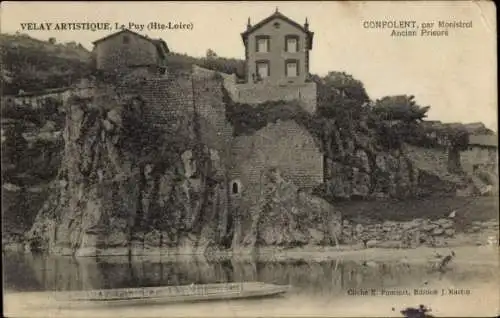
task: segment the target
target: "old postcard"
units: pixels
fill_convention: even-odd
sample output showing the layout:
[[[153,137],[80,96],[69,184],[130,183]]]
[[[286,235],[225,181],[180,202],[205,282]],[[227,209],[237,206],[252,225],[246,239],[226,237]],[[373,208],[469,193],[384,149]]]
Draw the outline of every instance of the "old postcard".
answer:
[[[499,315],[499,256],[496,13],[492,1],[305,2],[7,2],[1,4],[1,95],[3,311],[5,317],[466,317]]]

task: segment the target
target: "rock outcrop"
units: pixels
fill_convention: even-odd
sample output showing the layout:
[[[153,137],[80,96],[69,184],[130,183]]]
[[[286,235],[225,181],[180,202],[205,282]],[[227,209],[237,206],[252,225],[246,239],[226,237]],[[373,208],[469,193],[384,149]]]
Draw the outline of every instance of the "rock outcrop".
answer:
[[[459,191],[471,195],[473,185],[466,175],[450,173],[448,167],[448,158],[446,150],[419,147],[406,144],[399,146],[390,147],[382,144],[384,136],[377,135],[377,132],[369,129],[347,130],[337,126],[335,122],[331,122],[328,128],[331,132],[326,134],[329,138],[323,140],[325,156],[325,183],[318,189],[320,194],[330,200],[370,199],[387,199],[391,198],[402,199],[423,196],[455,196]]]
[[[339,244],[339,237],[341,229],[341,215],[326,201],[302,191],[295,185],[284,180],[277,169],[271,167],[263,176],[260,193],[255,196],[248,196],[248,198],[258,198],[257,205],[242,198],[239,204],[240,228],[235,229],[235,234],[233,245],[235,249],[243,247],[248,248],[257,248],[261,246],[276,246],[287,247],[300,246],[308,244],[318,245],[325,244],[332,245]]]
[[[227,216],[227,193],[223,179],[217,178],[210,159],[210,149],[199,143],[188,126],[176,131],[159,131],[142,119],[144,103],[135,96],[115,95],[105,98],[109,91],[104,95],[86,99],[73,99],[68,107],[64,136],[65,145],[62,163],[50,196],[38,214],[34,224],[28,235],[31,250],[41,250],[59,254],[71,254],[92,256],[102,254],[140,254],[147,250],[163,247],[181,249],[190,252],[202,252],[223,238],[225,230],[218,227],[220,217]],[[197,173],[188,175],[181,155],[187,151],[193,152],[191,163],[196,167]]]

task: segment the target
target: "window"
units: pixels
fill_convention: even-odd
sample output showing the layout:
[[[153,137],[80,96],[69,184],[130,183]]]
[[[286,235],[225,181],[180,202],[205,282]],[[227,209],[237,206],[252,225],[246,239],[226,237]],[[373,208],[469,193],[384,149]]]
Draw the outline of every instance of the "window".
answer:
[[[256,52],[269,52],[270,42],[270,38],[267,36],[257,36],[256,39]]]
[[[256,66],[256,72],[259,79],[265,78],[269,76],[270,76],[270,72],[269,61],[257,61]]]
[[[288,60],[287,62],[286,60],[286,65],[285,70],[287,78],[288,77],[297,77],[299,74],[298,65],[298,61],[296,60]]]
[[[122,41],[123,39],[123,44],[128,44],[130,40],[128,36],[126,35],[124,35]]]
[[[285,50],[286,52],[295,53],[299,51],[298,43],[299,45],[298,37],[293,35],[291,35],[285,37]]]

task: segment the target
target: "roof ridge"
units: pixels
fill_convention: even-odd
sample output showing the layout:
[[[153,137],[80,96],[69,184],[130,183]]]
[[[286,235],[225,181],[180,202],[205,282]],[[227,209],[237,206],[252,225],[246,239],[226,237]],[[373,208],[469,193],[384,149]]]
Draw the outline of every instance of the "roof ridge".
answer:
[[[301,25],[295,21],[278,11],[275,12],[252,26],[248,26],[247,30],[242,33],[241,34],[243,41],[245,42],[248,35],[252,33],[273,19],[278,18],[294,26],[303,32],[308,35],[308,48],[312,50],[312,40],[315,32],[311,32],[307,27]]]

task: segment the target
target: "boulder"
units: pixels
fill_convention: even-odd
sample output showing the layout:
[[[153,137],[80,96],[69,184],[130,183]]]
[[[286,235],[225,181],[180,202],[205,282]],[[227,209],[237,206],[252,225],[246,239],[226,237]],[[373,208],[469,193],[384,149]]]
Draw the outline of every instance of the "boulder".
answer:
[[[372,248],[376,247],[379,243],[377,240],[369,240],[366,244],[367,248]]]
[[[404,222],[401,224],[401,228],[404,230],[408,230],[416,228],[419,226],[421,221],[420,221],[417,219],[409,222]]]
[[[105,120],[102,121],[104,128],[107,131],[112,131],[114,127],[114,125],[109,121],[105,119]]]
[[[438,225],[431,223],[427,223],[429,224],[425,224],[422,226],[422,230],[428,232],[434,231],[437,227],[438,229]]]
[[[444,234],[449,237],[453,236],[455,234],[455,230],[451,228],[446,229],[444,230]]]
[[[364,228],[362,224],[357,224],[355,228],[356,233],[361,234],[363,232]]]
[[[437,236],[442,235],[444,233],[444,229],[436,227],[432,232],[432,235]]]
[[[318,245],[322,243],[324,239],[324,234],[323,232],[316,229],[310,228],[309,230],[310,240],[310,244]]]

